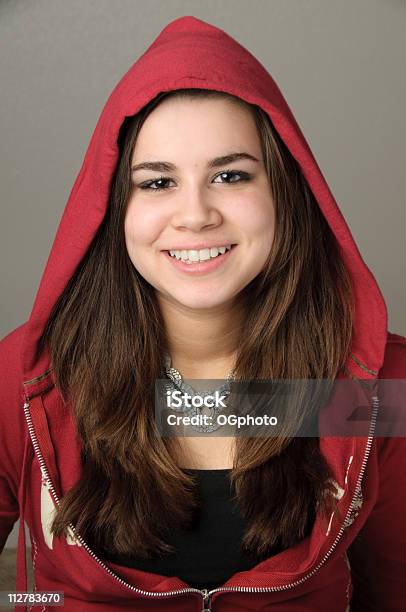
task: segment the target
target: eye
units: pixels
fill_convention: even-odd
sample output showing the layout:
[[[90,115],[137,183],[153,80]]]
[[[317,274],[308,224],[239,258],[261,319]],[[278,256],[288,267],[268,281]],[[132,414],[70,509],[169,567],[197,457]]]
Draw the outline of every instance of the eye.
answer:
[[[243,181],[247,181],[251,179],[251,175],[249,173],[240,171],[222,171],[216,178],[222,177],[220,178],[222,178],[227,176],[232,179],[232,180],[227,180],[226,183],[234,183]],[[236,177],[241,177],[237,180],[233,180]]]
[[[157,191],[167,189],[161,184],[166,182],[171,180],[171,179],[167,177],[162,176],[158,178],[139,184],[139,188],[143,190],[153,190]],[[153,187],[151,186],[155,184],[159,186],[157,186]]]
[[[228,184],[237,183],[243,181],[248,181],[252,178],[250,174],[246,172],[240,171],[223,171],[215,177],[215,179],[228,177],[224,184]],[[166,184],[172,180],[169,177],[161,176],[159,178],[153,179],[142,183],[137,186],[142,190],[149,190],[154,191],[165,190],[168,188]],[[237,177],[241,177],[235,180],[233,180]],[[212,182],[218,182],[217,180]]]

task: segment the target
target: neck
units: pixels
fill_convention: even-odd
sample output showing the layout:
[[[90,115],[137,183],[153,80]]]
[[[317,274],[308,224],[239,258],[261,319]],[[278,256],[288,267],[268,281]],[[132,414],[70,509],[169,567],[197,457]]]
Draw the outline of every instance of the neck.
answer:
[[[233,368],[236,356],[236,352],[244,322],[244,310],[239,306],[222,305],[214,309],[197,310],[188,309],[177,303],[170,302],[165,299],[159,299],[160,306],[165,325],[167,335],[169,352],[171,357],[172,367],[178,369],[184,378],[215,378],[224,379]]]

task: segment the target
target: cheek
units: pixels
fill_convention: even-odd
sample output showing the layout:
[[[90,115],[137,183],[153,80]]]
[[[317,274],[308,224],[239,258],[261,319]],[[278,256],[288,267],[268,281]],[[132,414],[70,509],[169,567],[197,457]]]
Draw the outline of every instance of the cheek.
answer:
[[[233,209],[234,223],[239,225],[250,241],[273,236],[275,227],[275,218],[274,203],[270,196],[262,193],[258,193],[253,197],[236,201]]]
[[[137,226],[132,222],[131,218],[127,215],[125,219],[124,227],[125,237],[125,241],[127,249],[128,254],[131,256],[134,252],[139,242],[139,237],[137,231]]]
[[[156,212],[147,207],[141,205],[137,202],[136,206],[134,201],[130,201],[126,212],[124,224],[125,239],[128,248],[134,248],[138,246],[149,246],[159,235],[162,224],[162,220]]]

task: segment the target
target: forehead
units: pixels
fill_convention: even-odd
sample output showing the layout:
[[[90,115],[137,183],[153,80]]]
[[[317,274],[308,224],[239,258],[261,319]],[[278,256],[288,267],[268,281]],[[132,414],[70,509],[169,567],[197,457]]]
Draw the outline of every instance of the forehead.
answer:
[[[253,155],[260,155],[260,142],[254,118],[250,110],[241,104],[227,99],[169,98],[160,103],[145,120],[137,137],[133,153],[133,161],[142,161],[147,158],[156,159],[164,154],[169,158],[179,157],[186,161],[192,159],[204,159],[218,155],[227,150],[237,150],[249,148]]]

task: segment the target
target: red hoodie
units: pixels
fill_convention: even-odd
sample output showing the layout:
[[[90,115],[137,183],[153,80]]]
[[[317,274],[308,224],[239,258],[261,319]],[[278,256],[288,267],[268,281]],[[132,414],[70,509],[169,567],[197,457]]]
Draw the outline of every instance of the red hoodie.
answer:
[[[327,527],[318,515],[311,535],[293,547],[263,561],[250,570],[236,573],[222,586],[208,593],[191,587],[181,579],[126,568],[99,559],[73,527],[66,537],[54,538],[48,528],[50,512],[81,474],[79,442],[69,406],[64,404],[56,388],[47,350],[38,360],[34,355],[37,343],[52,308],[88,248],[106,212],[112,175],[118,158],[117,136],[124,117],[133,115],[161,91],[194,87],[225,91],[257,105],[267,112],[285,144],[299,163],[323,213],[342,248],[344,260],[352,276],[356,294],[356,303],[352,347],[346,366],[350,376],[357,379],[406,378],[406,338],[387,331],[387,308],[376,281],[363,261],[347,225],[286,102],[273,79],[257,59],[222,30],[189,15],[170,22],[114,88],[100,116],[56,234],[29,320],[6,336],[0,343],[0,551],[18,517],[29,526],[36,591],[64,591],[65,610],[109,612],[126,609],[145,610],[234,612],[256,610],[330,612],[399,612],[406,609],[406,478],[406,438],[373,437],[379,398],[375,396],[369,434],[358,437],[320,437],[320,447],[330,466],[338,486],[340,515],[334,512]],[[17,589],[26,592],[25,531],[20,527],[18,547]],[[48,605],[36,604],[26,608],[35,611],[50,609]]]

